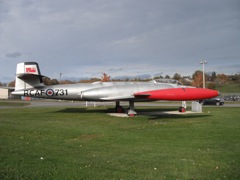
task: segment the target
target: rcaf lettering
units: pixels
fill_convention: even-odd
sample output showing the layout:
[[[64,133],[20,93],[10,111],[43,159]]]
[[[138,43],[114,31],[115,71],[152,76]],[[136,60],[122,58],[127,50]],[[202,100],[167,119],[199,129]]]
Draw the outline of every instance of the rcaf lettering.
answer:
[[[66,89],[48,89],[46,90],[24,90],[24,96],[31,96],[38,97],[46,95],[49,96],[63,96],[68,95],[68,90]]]
[[[41,96],[46,93],[45,92],[44,90],[43,90],[24,90],[24,96]]]

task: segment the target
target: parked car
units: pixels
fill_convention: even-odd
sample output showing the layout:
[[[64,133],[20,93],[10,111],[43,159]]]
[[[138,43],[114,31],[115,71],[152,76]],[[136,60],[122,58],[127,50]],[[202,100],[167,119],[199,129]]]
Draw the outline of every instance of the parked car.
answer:
[[[215,98],[207,99],[200,101],[201,104],[206,105],[215,105],[219,106],[220,105],[224,105],[224,99],[217,97]]]

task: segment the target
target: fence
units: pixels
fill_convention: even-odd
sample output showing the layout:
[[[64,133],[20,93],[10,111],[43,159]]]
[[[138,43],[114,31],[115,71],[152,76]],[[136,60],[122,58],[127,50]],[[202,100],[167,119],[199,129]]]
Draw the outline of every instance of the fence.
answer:
[[[220,96],[226,101],[240,101],[240,93],[221,93]]]

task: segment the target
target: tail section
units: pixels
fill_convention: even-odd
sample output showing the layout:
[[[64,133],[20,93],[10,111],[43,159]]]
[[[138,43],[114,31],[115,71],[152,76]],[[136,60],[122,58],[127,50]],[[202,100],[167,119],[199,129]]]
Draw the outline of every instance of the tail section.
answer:
[[[15,87],[15,91],[20,90],[28,89],[37,87],[44,86],[42,78],[45,77],[41,75],[38,63],[34,62],[23,62],[25,63],[21,63],[17,64],[16,75]]]

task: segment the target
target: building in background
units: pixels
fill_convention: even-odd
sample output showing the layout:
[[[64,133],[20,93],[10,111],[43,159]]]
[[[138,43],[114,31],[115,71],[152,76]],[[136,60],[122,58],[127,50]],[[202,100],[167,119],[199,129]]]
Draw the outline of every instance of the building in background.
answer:
[[[8,89],[0,88],[0,99],[8,99],[9,97],[9,90]]]
[[[0,99],[12,99],[12,97],[11,92],[15,89],[8,88],[4,87],[6,88],[2,87],[0,87]]]

